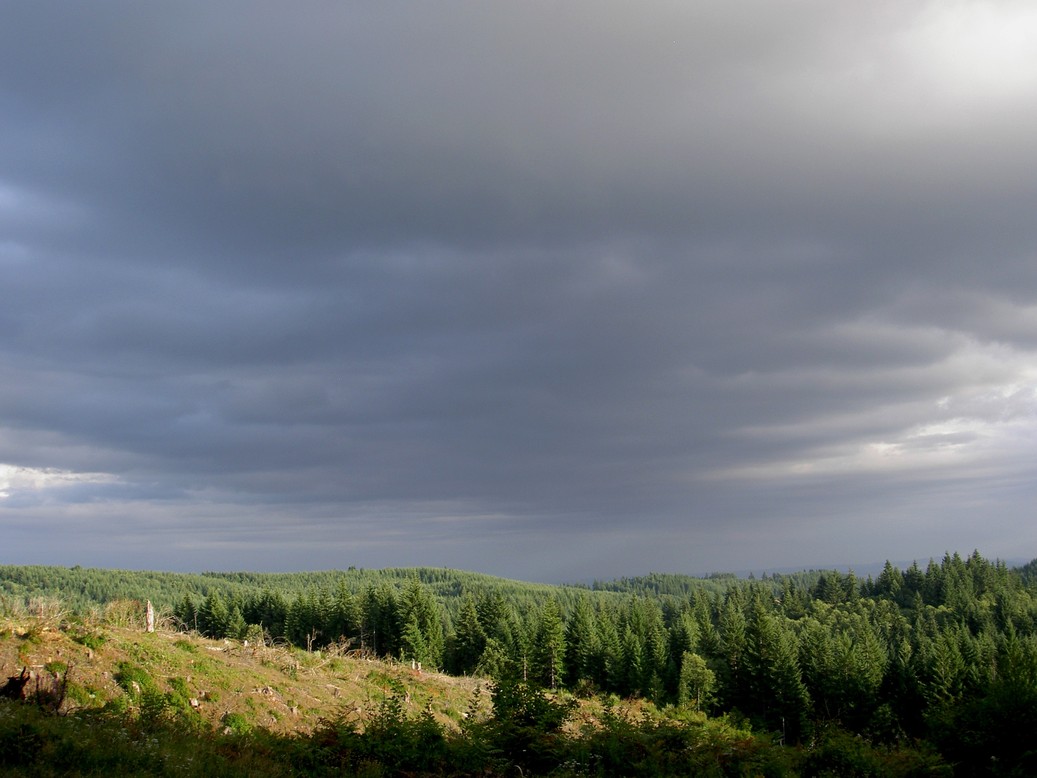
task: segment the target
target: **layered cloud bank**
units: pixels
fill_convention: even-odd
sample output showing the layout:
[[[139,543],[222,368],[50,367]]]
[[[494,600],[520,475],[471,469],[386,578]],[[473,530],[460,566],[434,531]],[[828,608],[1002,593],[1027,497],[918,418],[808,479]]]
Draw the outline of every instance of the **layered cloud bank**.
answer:
[[[71,8],[38,2],[8,5],[0,32],[0,471],[0,517],[8,528],[10,560],[140,566],[129,554],[151,548],[152,567],[285,568],[438,564],[553,580],[660,569],[689,571],[848,563],[980,549],[987,556],[1037,556],[1032,520],[1037,432],[1037,149],[1037,14],[1025,3],[832,4],[566,3],[403,5],[224,3],[159,9],[128,2]]]

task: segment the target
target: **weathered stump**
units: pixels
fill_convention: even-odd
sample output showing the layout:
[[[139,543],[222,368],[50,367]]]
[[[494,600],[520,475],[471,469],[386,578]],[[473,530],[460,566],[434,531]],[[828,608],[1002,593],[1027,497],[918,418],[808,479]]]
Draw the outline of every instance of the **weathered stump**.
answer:
[[[31,676],[27,668],[23,667],[20,676],[10,676],[6,682],[0,689],[0,697],[10,699],[24,701],[27,695],[26,688]]]

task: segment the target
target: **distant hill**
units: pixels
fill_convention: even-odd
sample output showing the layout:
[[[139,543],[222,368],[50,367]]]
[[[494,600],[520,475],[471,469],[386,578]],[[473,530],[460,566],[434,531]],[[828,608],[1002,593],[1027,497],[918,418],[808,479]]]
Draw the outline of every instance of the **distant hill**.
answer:
[[[356,593],[385,583],[398,588],[416,578],[451,611],[459,598],[467,591],[499,594],[509,601],[542,600],[548,597],[558,598],[564,606],[580,596],[607,597],[620,593],[686,594],[693,591],[721,593],[729,586],[739,582],[732,576],[713,576],[705,579],[678,575],[666,576],[652,575],[609,582],[596,582],[593,586],[561,585],[525,582],[478,573],[444,568],[397,568],[375,569],[351,568],[344,570],[286,573],[227,572],[182,573],[75,567],[2,565],[0,569],[0,595],[22,599],[37,597],[59,597],[73,608],[87,608],[122,599],[150,600],[159,608],[170,609],[186,596],[205,598],[217,591],[224,599],[243,598],[264,589],[291,597],[313,590],[334,591],[341,585]]]

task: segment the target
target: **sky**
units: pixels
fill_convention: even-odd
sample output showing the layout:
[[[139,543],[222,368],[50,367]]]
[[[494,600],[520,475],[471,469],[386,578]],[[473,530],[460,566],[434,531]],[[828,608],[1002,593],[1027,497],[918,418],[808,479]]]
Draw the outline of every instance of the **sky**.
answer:
[[[0,562],[175,570],[305,570],[355,567],[444,566],[553,583],[639,574],[850,566],[972,552],[1011,560],[1037,557],[1037,55],[1037,7],[1025,0],[656,2],[294,2],[66,3],[14,0],[0,11]]]

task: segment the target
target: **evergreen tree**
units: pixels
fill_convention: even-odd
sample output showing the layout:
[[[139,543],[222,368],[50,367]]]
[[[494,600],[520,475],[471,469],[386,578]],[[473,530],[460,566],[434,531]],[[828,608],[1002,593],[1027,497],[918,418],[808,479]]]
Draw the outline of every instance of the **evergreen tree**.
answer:
[[[261,625],[270,636],[274,638],[285,637],[285,623],[289,606],[283,594],[264,588],[258,596],[249,597],[242,612],[247,623]]]
[[[643,643],[628,624],[624,629],[622,640],[622,651],[623,675],[621,691],[626,697],[636,694],[643,694],[646,679],[644,649]]]
[[[690,612],[685,611],[674,616],[669,629],[669,640],[667,650],[667,663],[665,680],[667,693],[674,698],[679,698],[680,675],[683,655],[687,653],[694,653],[697,649],[697,636],[698,628],[693,616]]]
[[[982,557],[977,550],[973,552],[965,562],[966,569],[972,577],[973,587],[977,597],[994,592],[997,587],[997,574],[994,566]]]
[[[320,597],[315,589],[311,588],[298,595],[289,607],[285,620],[285,636],[294,646],[310,649],[321,646],[325,636],[325,627],[322,604]]]
[[[572,686],[582,679],[593,679],[595,675],[595,664],[600,651],[600,647],[593,612],[585,597],[579,597],[566,624],[565,637],[566,650],[565,661],[565,677],[568,685]]]
[[[924,575],[921,594],[924,604],[936,607],[945,603],[945,573],[943,567],[937,564],[934,560],[930,559]]]
[[[475,669],[476,674],[490,677],[495,679],[514,675],[516,663],[508,653],[505,647],[495,638],[487,638],[486,643]]]
[[[959,699],[965,684],[965,664],[955,630],[939,632],[933,640],[927,640],[921,644],[919,653],[923,694],[931,705],[944,705],[952,703]]]
[[[708,708],[712,701],[713,692],[716,685],[715,675],[702,657],[689,651],[684,651],[681,658],[677,699],[679,705],[690,705],[697,710],[704,710]]]
[[[469,591],[463,595],[452,645],[451,657],[451,667],[455,674],[471,674],[476,670],[487,644],[487,637],[479,620],[475,599]]]
[[[405,625],[401,639],[404,656],[429,667],[440,667],[442,663],[445,640],[442,620],[438,607],[426,588],[415,576],[407,584],[400,601],[400,621]]]
[[[782,611],[786,617],[793,619],[799,619],[805,615],[810,601],[809,594],[804,590],[796,586],[790,577],[787,576],[782,579],[782,588],[781,601]]]
[[[411,614],[407,620],[401,636],[401,658],[424,665],[432,663],[427,660],[430,652],[425,634],[420,625],[416,614]]]
[[[517,631],[513,609],[501,593],[486,591],[477,600],[477,611],[480,624],[488,640],[494,640],[499,648],[503,650],[510,658],[515,659],[519,656]]]
[[[916,600],[921,601],[922,592],[925,585],[925,577],[916,560],[903,572],[901,592],[898,602],[901,606],[911,608],[917,611],[917,604]]]
[[[397,656],[400,632],[399,604],[394,589],[386,582],[376,586],[371,585],[366,588],[362,596],[361,609],[363,622],[361,634],[361,646],[378,656]]]
[[[747,641],[746,630],[747,626],[741,598],[732,590],[724,601],[718,620],[719,649],[724,663],[717,668],[718,686],[726,706],[736,708],[743,706],[747,692],[743,667],[743,658]]]
[[[598,612],[597,625],[597,643],[600,648],[599,658],[595,663],[595,674],[594,678],[599,687],[611,692],[621,692],[625,690],[626,682],[626,677],[622,642],[619,633],[614,613],[610,611],[603,610]]]
[[[841,602],[851,603],[855,603],[859,601],[861,594],[861,586],[858,579],[851,569],[846,576],[842,576],[841,583],[842,595]]]
[[[997,680],[998,673],[997,669],[998,649],[997,641],[992,632],[985,630],[973,636],[967,629],[962,629],[959,634],[959,643],[965,665],[965,693],[972,695],[981,694]]]
[[[194,600],[189,594],[185,594],[182,600],[174,607],[173,614],[180,628],[187,630],[199,630],[198,606],[196,605]]]
[[[843,602],[846,596],[846,592],[843,585],[842,577],[837,572],[822,572],[819,577],[817,582],[811,593],[811,598],[830,604],[837,604]]]
[[[702,598],[694,604],[693,613],[697,629],[698,653],[713,665],[726,664],[726,657],[721,636],[714,622],[710,605]]]
[[[231,608],[227,619],[226,636],[238,640],[243,639],[246,631],[247,626],[240,607],[236,602]]]
[[[557,601],[552,598],[547,600],[541,610],[532,644],[531,669],[531,677],[540,684],[553,689],[560,684],[564,676],[565,642],[565,626],[562,619],[560,607]]]
[[[337,585],[334,596],[330,604],[327,624],[325,630],[329,640],[334,641],[353,639],[358,636],[362,628],[362,618],[360,604],[344,580],[340,580]]]
[[[781,620],[757,607],[748,625],[745,652],[745,674],[750,694],[744,700],[747,714],[761,719],[765,727],[773,731],[780,731],[793,742],[798,742],[805,732],[810,703],[806,688],[802,680],[798,659],[798,647],[795,636]]]
[[[883,570],[875,582],[874,589],[874,595],[889,598],[895,600],[899,599],[900,592],[904,584],[904,579],[903,575],[899,569],[893,566],[891,562],[887,560],[884,565]]]
[[[219,591],[214,589],[208,595],[199,610],[198,615],[199,626],[203,635],[212,638],[222,638],[228,636],[228,629],[230,613],[224,600]]]
[[[636,632],[643,645],[644,671],[641,692],[646,698],[659,702],[663,695],[663,678],[666,672],[669,642],[669,636],[664,624],[661,609],[657,601],[642,599],[632,610]]]
[[[807,619],[801,627],[799,655],[803,678],[818,715],[857,730],[866,725],[880,701],[880,692],[888,662],[884,644],[862,613],[817,609],[823,623],[814,618]]]

